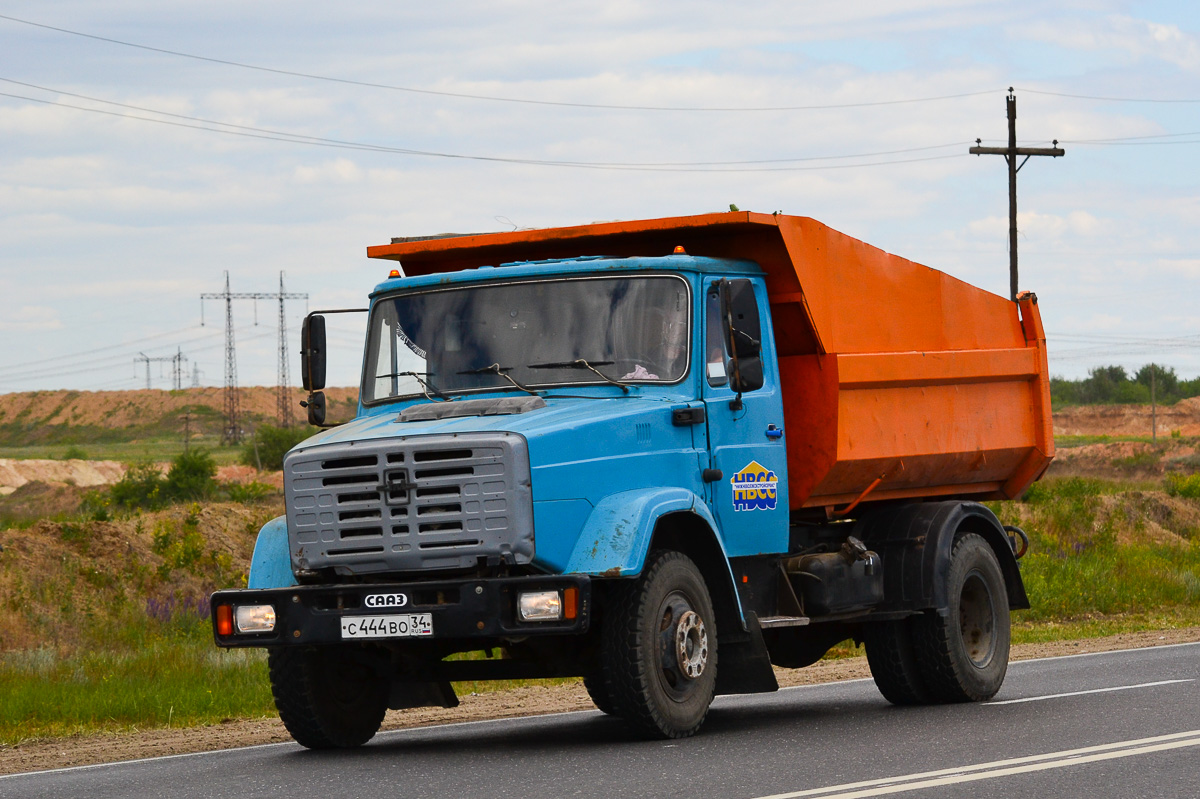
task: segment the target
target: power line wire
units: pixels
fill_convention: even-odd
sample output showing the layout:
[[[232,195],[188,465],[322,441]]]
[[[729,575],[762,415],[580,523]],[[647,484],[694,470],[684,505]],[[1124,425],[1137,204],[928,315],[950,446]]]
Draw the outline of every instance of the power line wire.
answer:
[[[138,109],[150,113],[193,120],[204,124],[192,124],[86,107],[50,100],[0,92],[0,96],[80,111],[220,134],[339,149],[510,164],[623,171],[734,173],[839,169],[892,165],[964,157],[962,153],[906,159],[897,159],[864,163],[815,166],[779,166],[746,168],[735,165],[747,163],[791,163],[802,161],[874,157],[877,154],[862,154],[766,160],[751,162],[679,162],[646,163],[646,164],[548,160],[462,154],[420,150],[337,140],[238,125],[146,109]],[[961,143],[928,146],[907,150],[887,151],[878,155],[934,150],[961,146]],[[122,106],[111,101],[86,98],[92,101]],[[217,125],[233,128],[228,130],[204,126]],[[20,83],[1,77],[0,81]],[[731,168],[711,168],[726,165]]]
[[[443,91],[363,81],[268,67],[140,44],[49,25],[0,14],[0,19],[66,34],[157,53],[228,66],[293,77],[370,88],[452,98],[532,105],[607,110],[671,112],[768,112],[824,110],[897,105],[940,101],[992,94],[996,89],[927,97],[851,103],[806,105],[800,106],[725,107],[665,106],[606,104],[541,100]]]
[[[0,370],[0,381],[15,382],[23,382],[61,375],[67,373],[76,374],[123,366],[137,351],[132,350],[128,352],[112,355],[99,359],[86,359],[87,367],[78,367],[68,363],[48,368],[11,372]],[[212,338],[212,336],[203,336],[198,338],[162,344],[153,348],[148,348],[151,352],[165,348],[174,348],[187,345],[194,342]],[[189,353],[205,352],[224,345],[220,341],[206,346],[189,347]],[[269,329],[256,334],[252,333],[246,336],[246,341],[256,341],[273,333]]]
[[[143,338],[83,351],[76,352],[68,355],[54,356],[47,358],[40,358],[36,360],[0,366],[0,373],[10,369],[33,365],[42,365],[50,362],[67,359],[72,359],[126,346],[137,346],[145,342],[159,340],[166,336],[174,335],[191,329],[195,326],[189,326]]]
[[[589,162],[561,161],[549,162],[560,165],[634,167],[699,166],[721,166],[784,163],[876,157],[961,147],[968,142],[957,141],[944,144],[894,150],[842,155],[801,157],[793,158],[695,162]],[[75,98],[163,116],[211,125],[218,125],[235,129],[312,141],[368,147],[385,147],[381,145],[372,145],[305,135],[212,120],[123,103],[1,77],[0,81]],[[405,153],[420,153],[421,151],[404,150]]]
[[[1016,91],[1026,93],[1075,99],[1082,99],[1095,101],[1137,103],[1168,104],[1195,104],[1200,103],[1200,99],[1174,99],[1140,98],[1102,96],[1092,95],[1075,94],[1023,88],[1018,87]]]

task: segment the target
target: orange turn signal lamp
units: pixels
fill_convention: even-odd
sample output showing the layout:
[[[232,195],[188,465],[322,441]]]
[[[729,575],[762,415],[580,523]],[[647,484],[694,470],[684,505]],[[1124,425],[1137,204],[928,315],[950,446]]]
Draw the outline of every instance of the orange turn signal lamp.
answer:
[[[563,592],[563,615],[564,619],[572,620],[577,617],[578,607],[578,589],[574,587],[568,587]]]
[[[219,636],[228,636],[233,635],[233,610],[231,605],[218,605],[216,609],[216,631]]]

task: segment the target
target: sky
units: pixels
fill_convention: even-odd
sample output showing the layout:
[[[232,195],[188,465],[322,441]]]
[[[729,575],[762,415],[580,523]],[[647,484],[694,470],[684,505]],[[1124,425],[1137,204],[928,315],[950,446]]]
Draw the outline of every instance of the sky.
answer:
[[[1158,363],[1191,378],[1200,372],[1200,7],[1191,2],[960,0],[681,2],[569,4],[518,0],[431,3],[191,2],[13,2],[0,4],[0,391],[128,389],[172,387],[171,356],[183,355],[183,385],[221,386],[225,378],[225,302],[201,294],[238,293],[279,294],[308,294],[284,302],[291,383],[299,383],[299,322],[309,309],[358,307],[394,263],[366,259],[365,248],[401,236],[559,226],[741,209],[809,216],[854,237],[1008,296],[1007,177],[1003,157],[967,153],[977,138],[992,147],[1006,144],[1005,95],[1015,88],[1020,146],[1065,148],[1064,158],[1032,157],[1019,173],[1020,288],[1037,292],[1049,341],[1051,373],[1077,379],[1096,366]],[[278,377],[278,299],[232,301],[239,385],[275,385]],[[364,330],[361,316],[330,317],[330,385],[357,385]]]

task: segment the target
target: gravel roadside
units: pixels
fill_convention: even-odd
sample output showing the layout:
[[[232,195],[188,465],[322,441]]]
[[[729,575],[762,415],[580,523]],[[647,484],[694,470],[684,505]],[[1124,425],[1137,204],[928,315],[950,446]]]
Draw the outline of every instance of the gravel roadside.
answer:
[[[84,735],[48,740],[32,741],[13,746],[0,746],[0,775],[290,741],[278,717],[256,719],[241,719],[204,727],[144,730]],[[382,726],[384,730],[592,709],[592,704],[580,682],[555,686],[529,686],[513,690],[463,696],[459,706],[451,709],[429,708],[389,712]],[[1102,638],[1013,646],[1012,660],[1019,660],[1200,641],[1200,626],[1182,629],[1131,633]],[[823,661],[801,670],[776,669],[779,686],[784,687],[870,677],[865,657]]]

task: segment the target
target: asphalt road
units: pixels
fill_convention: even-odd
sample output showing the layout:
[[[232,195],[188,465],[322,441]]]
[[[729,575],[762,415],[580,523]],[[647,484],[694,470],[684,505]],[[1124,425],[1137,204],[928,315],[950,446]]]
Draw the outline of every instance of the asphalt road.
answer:
[[[906,708],[888,706],[869,679],[790,689],[775,694],[718,698],[699,736],[679,742],[630,741],[621,723],[594,711],[386,732],[361,749],[347,752],[309,752],[292,743],[1,777],[0,797],[32,799],[39,797],[237,797],[497,797],[728,797],[735,799],[810,797],[826,799],[869,796],[1051,798],[1200,797],[1200,643],[1013,663],[1000,695],[986,704]]]

